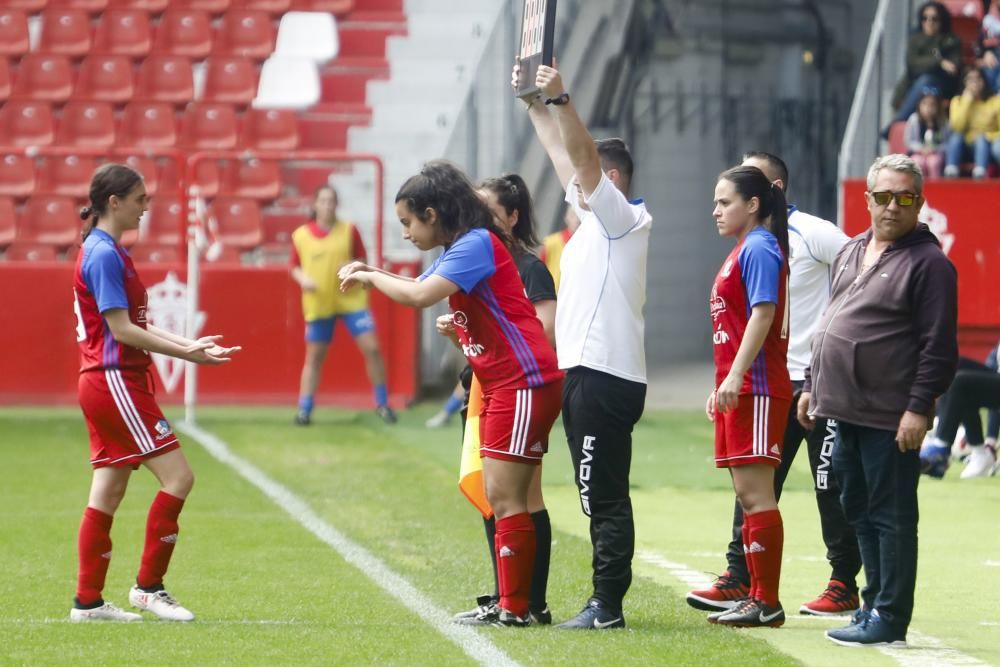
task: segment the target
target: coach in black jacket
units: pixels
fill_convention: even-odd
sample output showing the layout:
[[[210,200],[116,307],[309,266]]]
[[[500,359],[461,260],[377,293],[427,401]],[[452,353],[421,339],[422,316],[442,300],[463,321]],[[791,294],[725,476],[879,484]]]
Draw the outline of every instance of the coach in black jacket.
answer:
[[[822,318],[813,345],[811,362],[798,408],[800,420],[806,425],[817,415],[838,421],[838,434],[833,454],[833,471],[839,483],[845,513],[857,535],[868,583],[861,592],[864,604],[851,625],[826,632],[831,641],[852,646],[903,645],[912,615],[917,561],[917,486],[920,472],[919,451],[935,400],[951,384],[957,365],[957,278],[955,269],[943,253],[937,239],[917,217],[923,202],[921,169],[906,155],[879,157],[868,171],[866,198],[872,221],[871,229],[848,242],[835,261],[831,301]]]

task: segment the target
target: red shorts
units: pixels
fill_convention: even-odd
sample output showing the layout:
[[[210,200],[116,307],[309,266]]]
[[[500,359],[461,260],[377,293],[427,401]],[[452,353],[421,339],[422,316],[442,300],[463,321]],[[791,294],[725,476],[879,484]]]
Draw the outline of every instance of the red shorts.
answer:
[[[737,409],[724,414],[715,414],[715,455],[716,467],[729,467],[762,463],[776,467],[780,464],[784,435],[791,403],[790,399],[780,399],[767,396],[740,395]]]
[[[142,459],[154,457],[180,447],[177,438],[156,403],[145,372],[109,370],[80,373],[78,385],[79,400],[90,435],[90,463],[95,468],[111,466],[138,466]]]
[[[561,410],[562,392],[562,379],[536,388],[514,389],[501,389],[484,394],[480,425],[480,456],[538,465],[547,451],[549,432]]]

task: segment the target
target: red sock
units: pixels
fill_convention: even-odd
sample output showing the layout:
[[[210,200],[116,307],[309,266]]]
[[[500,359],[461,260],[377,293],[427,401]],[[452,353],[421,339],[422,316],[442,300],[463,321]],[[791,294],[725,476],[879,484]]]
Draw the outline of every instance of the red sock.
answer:
[[[749,556],[749,547],[751,542],[749,532],[749,523],[746,519],[746,515],[744,512],[744,521],[742,527],[742,537],[744,557],[750,578],[749,597],[755,598],[756,576],[753,568],[754,562]]]
[[[525,512],[496,520],[496,547],[500,592],[499,606],[518,616],[525,616],[529,608],[529,599],[536,546],[534,524],[529,513]]]
[[[112,543],[110,533],[113,517],[92,507],[87,507],[83,515],[78,536],[78,551],[79,565],[76,598],[81,605],[91,605],[100,601],[112,553]]]
[[[151,588],[162,585],[163,578],[167,570],[177,538],[178,530],[178,518],[185,501],[161,490],[154,499],[147,518],[145,544],[137,580],[138,587]]]
[[[777,606],[779,599],[779,588],[783,543],[783,522],[778,509],[746,515],[745,522],[749,529],[749,550],[747,556],[755,582],[751,585],[755,592],[755,597],[769,607]]]

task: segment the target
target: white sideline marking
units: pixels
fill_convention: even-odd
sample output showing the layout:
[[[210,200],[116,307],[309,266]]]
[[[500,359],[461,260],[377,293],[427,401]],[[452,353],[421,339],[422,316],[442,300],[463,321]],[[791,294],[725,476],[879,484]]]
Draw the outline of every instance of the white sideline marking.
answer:
[[[987,665],[988,664],[947,646],[941,640],[911,629],[907,632],[907,648],[878,648],[880,652],[892,658],[905,667],[963,667]],[[693,570],[684,564],[671,561],[652,551],[641,550],[636,552],[636,556],[642,561],[665,570],[693,588],[706,588],[714,582],[703,573]],[[800,619],[832,620],[827,617],[820,617],[789,615],[787,620]]]
[[[406,579],[392,570],[379,558],[344,535],[314,512],[308,505],[291,491],[236,454],[219,438],[193,424],[182,422],[175,426],[204,447],[215,459],[234,470],[242,477],[256,487],[306,529],[335,550],[342,558],[355,567],[382,589],[463,650],[467,655],[480,664],[518,667],[518,663],[504,653],[488,639],[465,626],[454,624],[446,611],[438,607]]]
[[[983,563],[988,567],[1000,567],[1000,561],[992,560],[987,560]]]

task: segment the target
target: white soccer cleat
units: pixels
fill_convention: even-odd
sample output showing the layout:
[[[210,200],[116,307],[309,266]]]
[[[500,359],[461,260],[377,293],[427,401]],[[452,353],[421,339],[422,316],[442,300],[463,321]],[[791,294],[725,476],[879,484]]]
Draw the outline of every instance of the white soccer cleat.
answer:
[[[127,622],[142,621],[141,615],[123,610],[110,603],[106,603],[99,607],[91,609],[84,609],[72,608],[70,614],[70,621],[75,622],[105,621],[118,622]]]
[[[137,586],[133,586],[129,593],[129,602],[133,607],[150,612],[162,619],[173,621],[190,621],[194,619],[194,614],[182,606],[165,590],[161,590],[154,592],[145,592]]]
[[[987,444],[970,447],[970,452],[966,466],[960,475],[961,479],[965,479],[988,476],[995,474],[997,459],[994,448]]]
[[[426,421],[425,424],[426,428],[441,428],[445,426],[449,423],[451,415],[445,411],[441,410]]]

